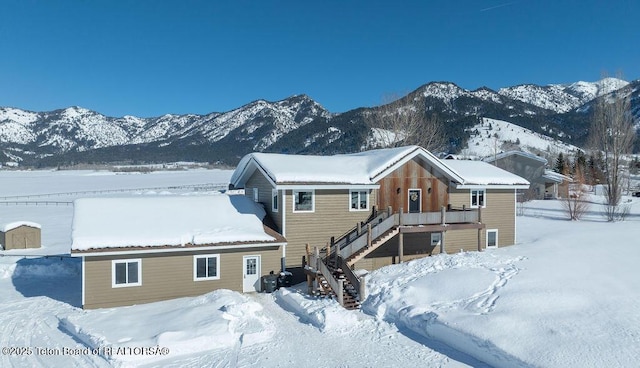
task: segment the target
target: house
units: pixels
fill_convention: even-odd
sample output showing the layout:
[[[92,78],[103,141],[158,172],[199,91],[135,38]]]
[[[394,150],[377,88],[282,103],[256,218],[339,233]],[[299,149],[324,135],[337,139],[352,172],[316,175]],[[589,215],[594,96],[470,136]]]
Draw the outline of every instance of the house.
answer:
[[[231,188],[244,188],[246,196],[262,204],[279,231],[287,240],[286,264],[288,270],[301,274],[303,262],[312,263],[308,248],[324,248],[325,255],[339,258],[343,268],[375,269],[390,264],[439,252],[455,252],[511,245],[516,242],[515,210],[517,189],[525,189],[530,186],[527,180],[492,165],[478,161],[442,161],[418,145],[331,156],[314,156],[265,153],[251,153],[242,158],[231,179]]]
[[[527,152],[517,151],[507,151],[485,159],[484,161],[527,179],[532,184],[526,196],[531,199],[554,199],[568,196],[568,186],[573,180],[569,177],[546,169],[547,161],[546,159]]]
[[[221,288],[242,292],[259,291],[261,287],[261,277],[281,269],[280,261],[285,253],[286,243],[283,237],[263,223],[265,211],[253,201],[241,195],[232,196],[220,194],[205,196],[179,196],[77,199],[75,203],[72,234],[71,256],[82,258],[82,303],[84,308],[101,308],[137,304],[202,294]]]
[[[33,222],[25,221],[17,221],[0,226],[0,246],[5,250],[18,249],[37,248],[41,248],[41,225]]]

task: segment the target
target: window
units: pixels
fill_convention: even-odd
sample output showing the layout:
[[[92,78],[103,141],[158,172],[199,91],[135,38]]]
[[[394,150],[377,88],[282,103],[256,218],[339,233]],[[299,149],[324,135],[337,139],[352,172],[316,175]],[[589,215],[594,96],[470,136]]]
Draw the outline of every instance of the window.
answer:
[[[431,246],[436,246],[441,245],[441,233],[431,233]]]
[[[350,191],[350,210],[355,211],[364,210],[368,210],[369,206],[369,194],[367,190],[361,190],[359,191]]]
[[[198,255],[194,256],[194,281],[207,280],[216,280],[220,278],[220,256],[216,254],[214,255]]]
[[[112,260],[112,288],[120,287],[141,286],[141,259],[129,259],[125,260]]]
[[[272,191],[272,211],[274,212],[278,212],[278,191],[274,189]]]
[[[471,190],[471,206],[472,208],[485,207],[486,203],[485,198],[486,198],[486,194],[484,189],[480,189],[482,190]]]
[[[310,190],[306,191],[301,191],[293,190],[294,204],[294,208],[293,212],[314,212],[314,191]]]
[[[489,248],[493,248],[498,247],[498,230],[496,229],[488,229],[486,233],[486,247]]]
[[[254,202],[259,202],[259,192],[258,188],[253,188],[253,198]]]

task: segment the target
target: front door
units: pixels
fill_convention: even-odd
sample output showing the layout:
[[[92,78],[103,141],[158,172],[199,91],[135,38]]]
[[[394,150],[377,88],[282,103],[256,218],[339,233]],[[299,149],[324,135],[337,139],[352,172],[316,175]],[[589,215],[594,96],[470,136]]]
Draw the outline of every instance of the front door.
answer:
[[[252,292],[261,290],[260,279],[260,269],[261,263],[260,256],[243,256],[243,292]]]
[[[421,212],[421,189],[409,189],[408,192],[409,213],[417,213]]]

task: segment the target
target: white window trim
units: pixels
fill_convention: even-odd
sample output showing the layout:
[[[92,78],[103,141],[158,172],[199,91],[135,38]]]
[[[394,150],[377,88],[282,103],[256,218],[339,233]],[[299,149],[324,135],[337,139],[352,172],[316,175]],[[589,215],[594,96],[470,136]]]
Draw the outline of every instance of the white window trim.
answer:
[[[418,202],[419,206],[419,210],[418,213],[421,213],[422,211],[422,189],[420,188],[409,188],[407,191],[407,204],[406,213],[410,213],[410,192],[413,191],[418,191],[420,194],[420,201]]]
[[[271,194],[271,198],[272,212],[278,212],[279,210],[280,201],[277,199],[279,199],[278,190],[274,189],[272,189]],[[277,203],[277,207],[273,205]],[[276,201],[274,201],[274,198],[276,198]]]
[[[440,246],[442,242],[442,233],[438,232],[434,232],[436,233],[431,233],[430,240],[431,247],[432,246]],[[438,241],[434,244],[434,238],[437,238]]]
[[[259,202],[259,189],[257,188],[253,188],[253,199],[255,203]]]
[[[363,190],[351,189],[353,190],[349,190],[348,205],[349,211],[351,212],[368,211],[370,207],[370,191],[368,190]],[[353,192],[358,193],[358,205],[360,202],[360,197],[359,193],[362,192],[366,192],[366,208],[362,209],[358,208],[354,209],[351,206],[352,193],[355,193]]]
[[[315,212],[315,190],[311,189],[305,189],[303,190],[293,190],[292,193],[292,208],[294,213],[311,213]],[[311,192],[312,196],[311,201],[311,210],[296,210],[296,194],[300,192]]]
[[[142,285],[142,262],[140,257],[136,259],[124,259],[112,260],[112,288],[133,287]],[[126,263],[124,264],[133,263],[138,263],[138,282],[134,283],[130,283],[116,284],[116,265],[121,263]],[[128,275],[128,268],[127,273]]]
[[[487,229],[486,232],[485,246],[487,249],[491,249],[498,248],[499,246],[499,236],[498,229]],[[495,246],[489,246],[489,240],[488,242],[490,232],[495,232],[496,238],[496,242]]]
[[[470,208],[486,208],[487,204],[487,193],[486,188],[482,188],[484,189],[472,189],[469,191],[470,195]],[[481,206],[477,205],[473,205],[473,192],[480,192],[480,191],[484,192],[483,197],[483,205]]]
[[[201,254],[199,255],[193,255],[193,277],[194,281],[220,280],[220,254]],[[216,267],[217,275],[212,277],[197,277],[197,260],[202,258],[206,259],[216,257]]]

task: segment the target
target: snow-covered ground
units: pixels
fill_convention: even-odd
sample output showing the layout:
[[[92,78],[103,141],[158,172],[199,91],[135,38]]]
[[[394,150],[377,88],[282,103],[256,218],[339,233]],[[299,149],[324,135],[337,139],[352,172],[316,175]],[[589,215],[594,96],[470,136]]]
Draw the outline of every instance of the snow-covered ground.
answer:
[[[368,296],[361,311],[345,311],[333,301],[308,297],[297,287],[280,290],[273,294],[243,294],[221,290],[197,297],[128,307],[84,311],[79,308],[81,280],[78,260],[59,256],[25,257],[14,251],[0,251],[0,348],[0,367],[64,366],[69,367],[147,366],[152,367],[269,367],[312,366],[316,367],[431,366],[633,367],[640,361],[640,278],[636,269],[640,259],[640,248],[635,244],[640,236],[640,200],[626,197],[631,211],[625,222],[606,223],[595,204],[582,222],[565,221],[559,201],[535,201],[527,204],[523,216],[518,217],[518,245],[489,251],[436,256],[379,269],[368,276]],[[111,189],[138,188],[125,195],[151,195],[149,188],[167,187],[152,192],[191,195],[195,192],[179,185],[213,183],[229,180],[231,172],[197,171],[135,175],[119,180],[104,172],[94,186],[73,185],[96,173],[20,172],[0,172],[0,196],[46,193],[89,191],[92,187]],[[44,247],[29,254],[63,254],[69,250],[72,206],[0,205],[0,223],[31,220],[42,225]],[[66,194],[65,200],[86,194]]]

